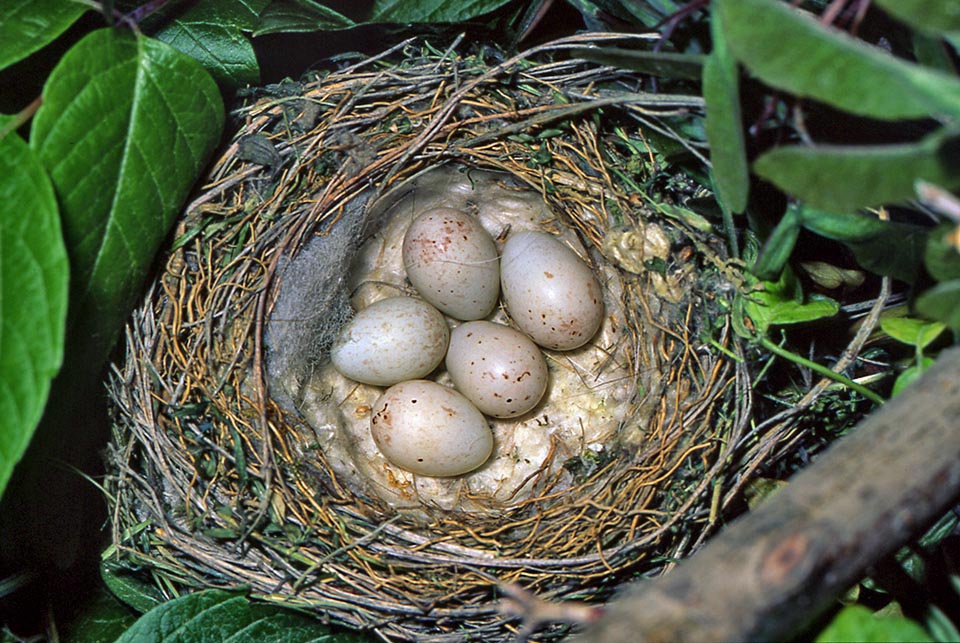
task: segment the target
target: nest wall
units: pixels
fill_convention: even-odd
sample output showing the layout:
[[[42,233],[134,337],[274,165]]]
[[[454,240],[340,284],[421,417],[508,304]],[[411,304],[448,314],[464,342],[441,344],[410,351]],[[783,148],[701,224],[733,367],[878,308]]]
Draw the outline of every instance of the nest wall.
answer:
[[[128,568],[146,568],[167,594],[205,587],[246,587],[259,598],[310,610],[347,626],[373,629],[390,640],[506,640],[516,636],[524,615],[504,613],[497,601],[507,587],[521,587],[543,599],[603,602],[620,583],[639,575],[655,575],[702,543],[717,517],[717,500],[734,474],[731,454],[749,418],[749,383],[724,311],[731,267],[711,233],[659,213],[637,188],[633,166],[648,127],[675,137],[667,119],[701,107],[697,98],[643,94],[628,73],[570,58],[566,50],[615,35],[592,35],[559,41],[506,60],[410,43],[307,82],[268,87],[234,113],[240,127],[200,193],[183,215],[162,271],[127,328],[127,354],[109,382],[116,420],[111,456],[113,557]],[[342,238],[330,265],[330,287],[314,302],[322,326],[305,321],[296,332],[330,334],[349,314],[346,294],[337,285],[361,241],[377,223],[367,215],[378,197],[430,166],[451,162],[501,172],[542,195],[563,227],[574,229],[597,261],[619,272],[631,370],[639,383],[635,411],[624,423],[643,423],[642,439],[612,444],[603,458],[573,457],[563,467],[566,483],[544,473],[531,496],[504,505],[496,515],[472,516],[438,510],[412,517],[342,484],[319,448],[304,449],[311,433],[297,413],[270,394],[263,338],[287,261],[318,235]],[[670,242],[665,262],[644,256],[644,242],[654,228]],[[332,337],[318,337],[305,362],[321,360]],[[566,630],[554,624],[537,635],[550,638]]]

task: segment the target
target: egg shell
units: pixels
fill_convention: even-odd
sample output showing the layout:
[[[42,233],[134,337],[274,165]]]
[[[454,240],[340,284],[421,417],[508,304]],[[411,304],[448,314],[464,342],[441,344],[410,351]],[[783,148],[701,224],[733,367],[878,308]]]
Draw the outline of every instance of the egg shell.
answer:
[[[380,300],[361,310],[347,323],[331,349],[331,359],[334,366],[342,375],[358,382],[379,386],[387,386],[406,380],[424,377],[435,369],[443,359],[449,340],[449,328],[442,314],[436,308],[417,298],[400,296]]]
[[[504,245],[501,258],[501,284],[505,306],[514,324],[541,346],[556,350],[571,350],[586,344],[596,333],[603,321],[604,309],[602,289],[589,266],[571,249],[547,233],[526,231],[515,233],[508,237]]]
[[[451,388],[427,380],[411,380],[391,386],[375,403],[370,421],[372,438],[385,458],[398,467],[419,475],[445,477],[460,475],[478,468],[490,457],[493,449],[493,435],[486,418],[467,398]]]
[[[423,212],[412,221],[404,237],[402,248],[402,256],[408,279],[422,297],[448,315],[460,320],[480,319],[490,314],[496,305],[499,294],[499,270],[496,245],[475,217],[455,209],[442,207]]]
[[[517,417],[529,411],[537,405],[546,390],[548,379],[548,368],[541,349],[524,334],[508,326],[486,321],[474,321],[462,324],[453,330],[445,363],[447,371],[457,389],[487,415],[499,418]]]

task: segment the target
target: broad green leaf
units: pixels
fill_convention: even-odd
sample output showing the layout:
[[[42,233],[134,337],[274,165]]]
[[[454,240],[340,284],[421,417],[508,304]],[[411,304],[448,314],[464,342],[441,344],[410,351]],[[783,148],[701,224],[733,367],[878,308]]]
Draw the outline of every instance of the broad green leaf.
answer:
[[[913,42],[913,51],[918,63],[930,68],[949,73],[954,73],[954,66],[943,39],[916,31],[912,36]]]
[[[634,50],[615,47],[588,48],[571,50],[571,56],[642,73],[675,78],[700,79],[706,58],[701,55],[669,52]]]
[[[942,321],[955,332],[960,332],[960,279],[940,283],[920,294],[917,298],[915,306],[917,313],[929,318]]]
[[[863,268],[878,274],[892,277],[908,283],[914,282],[919,272],[929,229],[917,225],[885,221],[869,215],[832,213],[794,205],[802,211],[800,215],[803,227],[826,238],[841,242],[850,248],[858,262]]]
[[[751,72],[770,85],[802,97],[814,98],[855,114],[881,119],[903,119],[945,116],[949,118],[960,118],[960,80],[953,76],[898,59],[884,50],[855,39],[835,29],[820,25],[813,17],[778,0],[714,0],[715,17],[719,17],[731,51]]]
[[[801,223],[798,209],[792,207],[787,210],[762,247],[759,255],[751,271],[761,279],[769,280],[777,277],[783,269],[792,253],[801,229]]]
[[[924,264],[927,270],[933,278],[939,281],[946,281],[960,278],[960,249],[958,249],[956,240],[960,235],[957,224],[943,224],[930,233],[924,253]]]
[[[138,612],[144,613],[164,602],[164,597],[156,586],[150,584],[142,579],[136,572],[109,558],[105,555],[100,567],[101,578],[106,586],[116,598]]]
[[[735,213],[741,213],[746,209],[749,185],[749,176],[740,106],[738,69],[736,62],[731,55],[718,20],[714,19],[711,28],[714,47],[703,68],[702,81],[703,93],[706,105],[706,132],[719,201],[725,209]]]
[[[960,31],[960,4],[955,0],[875,0],[877,5],[898,19],[918,29],[934,34],[941,34]]]
[[[955,136],[947,137],[937,133],[914,143],[868,146],[815,145],[811,146],[792,145],[776,148],[760,156],[754,163],[754,170],[789,194],[802,199],[814,207],[843,211],[878,205],[904,202],[915,197],[915,182],[921,180],[951,188],[960,186],[960,140]]]
[[[314,0],[273,0],[260,14],[259,21],[253,33],[257,36],[276,33],[286,33],[343,30],[358,26],[357,22],[337,12]]]
[[[71,336],[78,342],[74,348],[81,363],[94,370],[102,364],[140,290],[152,260],[189,191],[219,139],[224,117],[222,101],[215,83],[198,62],[155,40],[107,29],[89,34],[66,53],[45,83],[43,103],[34,120],[30,141],[52,178],[61,206],[66,241],[74,277],[71,289]]]
[[[919,364],[909,367],[897,376],[891,391],[891,396],[896,396],[916,380],[926,370],[933,364],[934,359],[929,357],[921,357]]]
[[[45,407],[52,379],[59,370],[63,358],[69,272],[69,266],[62,236],[54,189],[37,156],[19,136],[11,132],[0,140],[0,496],[4,491],[15,466],[25,452]],[[0,117],[0,129],[11,121],[8,117]]]
[[[111,643],[124,633],[136,620],[136,614],[112,596],[108,590],[102,586],[91,592],[87,592],[80,599],[81,605],[77,614],[67,622],[59,624],[61,640],[73,643]]]
[[[260,12],[268,5],[269,0],[206,0],[192,5],[184,12],[178,15],[153,34],[155,38],[196,59],[210,72],[219,83],[231,87],[258,83],[260,78],[258,62],[251,43],[243,32],[250,32],[257,26]]]
[[[743,313],[752,320],[755,334],[761,336],[765,335],[771,326],[804,323],[833,316],[839,311],[839,304],[833,299],[819,295],[805,297],[799,282],[788,266],[782,271],[779,281],[768,281],[760,282],[759,289],[749,292],[743,299]]]
[[[909,317],[886,317],[880,320],[881,329],[892,338],[902,343],[922,349],[926,348],[929,344],[942,334],[946,326],[941,322],[931,322],[927,320]]]
[[[816,643],[835,643],[848,642],[881,643],[899,641],[911,641],[919,643],[933,642],[931,638],[923,628],[916,622],[903,617],[878,617],[867,608],[861,605],[852,605],[843,608],[821,632],[816,639]]]
[[[466,21],[488,13],[508,3],[511,0],[375,0],[368,22],[373,23],[453,23]]]
[[[370,639],[358,633],[339,631],[310,618],[281,608],[252,603],[243,596],[219,590],[206,590],[179,598],[160,605],[144,615],[115,642],[118,643],[258,643],[267,641],[282,643],[314,642],[319,643],[362,643]]]
[[[5,0],[0,9],[0,69],[5,68],[35,52],[51,42],[70,27],[89,7],[83,4],[69,0]]]

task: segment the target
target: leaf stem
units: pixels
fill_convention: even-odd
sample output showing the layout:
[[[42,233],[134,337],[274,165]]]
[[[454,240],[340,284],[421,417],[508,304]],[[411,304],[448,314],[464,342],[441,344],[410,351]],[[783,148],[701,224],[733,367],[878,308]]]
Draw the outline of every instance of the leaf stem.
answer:
[[[843,375],[835,372],[824,366],[785,349],[773,342],[767,336],[761,336],[758,341],[765,349],[778,356],[810,369],[825,377],[843,385],[860,394],[877,404],[882,405],[885,401],[882,397],[868,388],[857,383]]]

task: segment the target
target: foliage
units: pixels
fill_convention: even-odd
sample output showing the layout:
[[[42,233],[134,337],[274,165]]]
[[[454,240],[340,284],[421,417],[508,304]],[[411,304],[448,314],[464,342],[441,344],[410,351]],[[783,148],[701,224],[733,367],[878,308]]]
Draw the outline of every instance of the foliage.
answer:
[[[812,111],[821,103],[860,116],[889,121],[926,118],[925,133],[913,140],[886,144],[836,144],[805,141],[801,123],[795,123],[801,142],[777,146],[760,154],[753,163],[754,171],[800,201],[784,214],[755,269],[769,278],[792,254],[801,228],[847,244],[863,268],[913,284],[922,273],[924,247],[935,242],[922,218],[910,223],[891,222],[852,213],[858,208],[903,203],[915,197],[918,183],[928,183],[947,188],[960,186],[960,160],[954,123],[960,115],[960,82],[955,73],[909,61],[818,22],[803,11],[774,0],[716,0],[714,16],[722,35],[722,47],[710,55],[719,61],[731,53],[750,73],[770,86],[806,101]],[[937,36],[949,35],[952,22],[941,17],[951,15],[948,2],[898,4],[894,13],[909,24],[917,24]],[[958,331],[960,324],[953,305],[958,302],[954,283],[946,283],[922,293],[918,309]],[[743,180],[715,168],[720,199],[730,202]],[[710,143],[714,149],[741,150],[729,133],[714,132]],[[705,97],[722,114],[728,109],[729,99],[716,88]],[[718,160],[722,169],[736,163],[722,156]]]
[[[25,451],[42,413],[52,379],[60,367],[63,355],[69,265],[61,233],[54,188],[36,154],[17,136],[8,136],[0,140],[0,213],[0,394],[0,495],[6,486],[14,467]],[[1,126],[10,119],[0,119]]]
[[[891,391],[896,395],[930,364],[950,331],[960,332],[960,205],[954,200],[930,202],[918,185],[960,188],[960,81],[953,66],[960,37],[960,16],[951,0],[874,0],[874,4],[900,22],[912,51],[895,42],[884,48],[817,20],[809,12],[779,0],[713,0],[708,14],[681,0],[567,0],[590,29],[657,27],[679,35],[645,51],[590,50],[593,57],[659,77],[662,82],[700,82],[707,108],[703,127],[712,152],[709,174],[733,253],[738,254],[734,215],[745,215],[762,248],[746,257],[754,272],[736,295],[736,330],[778,356],[816,367],[769,339],[774,333],[838,315],[838,293],[820,293],[803,277],[798,258],[811,236],[836,242],[859,268],[900,281],[914,304],[908,317],[884,317],[880,337],[911,352]],[[58,0],[12,0],[0,17],[0,70],[15,71],[38,51],[53,52],[58,61],[47,77],[40,107],[33,96],[22,96],[23,113],[0,117],[0,378],[0,496],[34,434],[62,361],[71,379],[97,378],[176,215],[219,139],[225,118],[221,96],[260,80],[256,35],[347,30],[371,24],[417,25],[421,31],[449,24],[451,33],[500,15],[513,21],[515,39],[549,2],[496,0],[377,0],[341,10],[318,0],[210,0],[147,4],[160,12],[148,17],[131,2],[103,3],[123,8],[73,44],[62,38],[92,5]],[[204,592],[167,602],[105,563],[104,580],[114,593],[147,613],[120,640],[203,640],[201,636],[174,635],[173,629],[202,633],[222,626],[232,640],[343,640],[294,614],[265,608],[236,593]],[[906,618],[878,619],[859,608],[845,610],[818,640],[889,640],[927,636]],[[93,633],[100,608],[109,632],[129,626],[127,608],[106,600],[90,610]],[[848,140],[807,125],[823,114],[860,124]],[[772,210],[758,202],[758,177],[787,196],[787,206]],[[666,147],[638,154],[659,166],[667,156]],[[702,219],[687,203],[659,207]],[[70,408],[70,381],[56,403]],[[918,194],[927,206],[923,215],[914,204]],[[78,640],[108,640],[96,633]]]
[[[206,641],[237,643],[258,643],[262,641],[275,641],[279,643],[359,643],[368,639],[363,635],[333,630],[313,619],[281,608],[253,603],[244,596],[220,590],[206,590],[168,601],[146,613],[117,639],[115,643],[200,643]]]
[[[879,643],[899,641],[932,642],[933,640],[919,624],[907,618],[894,616],[880,617],[864,606],[852,605],[844,608],[834,619],[816,638],[816,643],[864,642]]]

